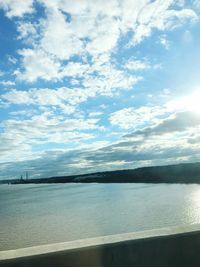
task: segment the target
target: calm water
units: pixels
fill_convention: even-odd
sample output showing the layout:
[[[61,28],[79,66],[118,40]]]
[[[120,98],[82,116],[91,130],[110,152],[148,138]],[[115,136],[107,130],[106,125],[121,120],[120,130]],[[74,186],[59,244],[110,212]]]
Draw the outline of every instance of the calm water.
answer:
[[[136,184],[57,184],[49,185],[4,185],[0,186],[0,250],[3,250],[49,243],[60,242],[90,237],[150,229],[174,225],[189,224],[200,223],[200,185],[168,185],[162,184],[158,185]]]

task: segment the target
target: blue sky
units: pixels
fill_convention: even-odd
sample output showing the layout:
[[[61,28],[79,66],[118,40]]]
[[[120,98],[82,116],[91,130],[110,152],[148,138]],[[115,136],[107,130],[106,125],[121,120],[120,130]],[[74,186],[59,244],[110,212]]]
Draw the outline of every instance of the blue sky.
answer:
[[[200,74],[200,1],[168,0],[113,0],[107,1],[101,0],[53,0],[1,0],[0,5],[0,154],[0,179],[18,177],[28,171],[31,177],[44,177],[56,175],[75,174],[118,169],[134,168],[142,166],[168,164],[199,161],[200,149],[199,143],[200,139]]]

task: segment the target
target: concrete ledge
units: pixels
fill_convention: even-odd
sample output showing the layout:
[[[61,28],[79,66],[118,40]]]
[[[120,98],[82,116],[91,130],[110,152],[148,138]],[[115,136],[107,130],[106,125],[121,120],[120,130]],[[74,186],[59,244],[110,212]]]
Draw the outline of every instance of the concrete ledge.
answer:
[[[22,267],[43,267],[47,266],[52,267],[62,267],[66,266],[71,267],[90,267],[110,266],[119,267],[123,266],[140,267],[158,267],[167,266],[171,267],[175,266],[186,267],[200,267],[200,225],[191,225],[189,226],[181,226],[162,229],[149,230],[145,231],[107,236],[54,244],[44,245],[0,252],[0,266]]]

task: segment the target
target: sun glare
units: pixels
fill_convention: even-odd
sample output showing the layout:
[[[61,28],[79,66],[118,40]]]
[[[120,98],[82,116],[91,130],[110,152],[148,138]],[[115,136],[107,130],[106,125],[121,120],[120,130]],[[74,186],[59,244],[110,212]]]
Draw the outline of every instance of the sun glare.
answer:
[[[200,90],[195,90],[197,91],[193,91],[190,95],[187,95],[178,99],[171,101],[167,104],[167,107],[172,110],[183,111],[189,111],[200,114]]]
[[[183,106],[187,109],[193,112],[198,113],[200,114],[200,91],[195,91],[195,92],[188,96],[184,98],[184,103],[183,103],[184,105]]]

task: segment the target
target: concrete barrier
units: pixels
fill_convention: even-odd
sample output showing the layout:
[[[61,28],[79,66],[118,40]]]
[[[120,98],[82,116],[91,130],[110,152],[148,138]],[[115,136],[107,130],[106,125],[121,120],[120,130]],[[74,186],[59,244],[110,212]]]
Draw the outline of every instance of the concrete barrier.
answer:
[[[59,267],[113,267],[167,267],[200,267],[200,225],[192,225],[190,226],[182,226],[163,229],[150,230],[141,232],[123,234],[80,240],[69,242],[46,245],[25,248],[0,252],[0,267]]]

